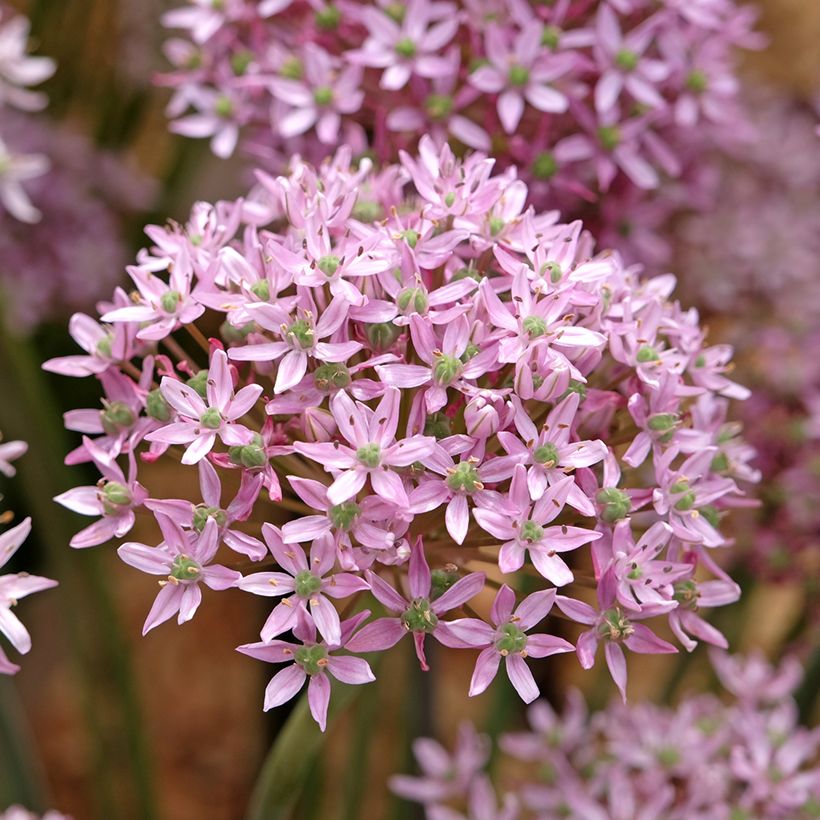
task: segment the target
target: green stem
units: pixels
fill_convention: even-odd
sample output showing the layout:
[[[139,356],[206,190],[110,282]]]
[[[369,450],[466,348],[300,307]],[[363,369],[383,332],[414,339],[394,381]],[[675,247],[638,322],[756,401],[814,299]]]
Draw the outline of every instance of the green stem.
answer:
[[[302,694],[298,703],[277,736],[268,754],[254,789],[245,820],[292,820],[295,816],[293,811],[322,747],[325,736],[310,715],[306,689]],[[348,709],[362,687],[358,686],[333,684],[328,723],[329,727],[334,717]]]
[[[43,811],[47,808],[45,796],[46,791],[41,765],[28,728],[24,721],[22,708],[12,679],[2,677],[0,681],[0,769],[3,773],[0,783],[0,808],[18,803],[36,811]]]

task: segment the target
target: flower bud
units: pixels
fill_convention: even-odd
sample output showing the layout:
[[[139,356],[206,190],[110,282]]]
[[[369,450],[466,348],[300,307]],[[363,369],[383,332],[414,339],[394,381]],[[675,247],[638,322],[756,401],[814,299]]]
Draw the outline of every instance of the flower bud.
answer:
[[[202,504],[195,507],[193,517],[193,528],[198,532],[202,532],[209,518],[213,518],[219,526],[224,526],[227,520],[225,511],[218,508]]]
[[[464,410],[464,419],[468,435],[480,439],[485,439],[495,434],[500,429],[500,421],[498,413],[494,406],[481,396],[475,396],[466,406]]]
[[[424,431],[424,435],[429,436],[433,436],[438,439],[446,438],[452,434],[452,427],[450,418],[442,412],[437,412],[426,417]]]
[[[378,352],[389,350],[401,334],[401,329],[392,322],[384,322],[382,323],[370,324],[366,326],[366,334],[372,348]]]
[[[462,368],[461,362],[456,358],[442,354],[438,356],[437,360],[433,367],[433,377],[434,381],[441,385],[449,385],[460,375]]]
[[[351,381],[350,373],[346,365],[342,363],[326,363],[319,366],[314,372],[314,383],[317,388],[324,392],[329,392],[347,387]]]
[[[404,289],[398,296],[396,302],[399,309],[404,313],[414,313],[425,314],[428,308],[428,298],[424,289],[420,287],[413,287]]]
[[[445,592],[459,580],[460,574],[454,564],[449,564],[443,569],[436,569],[431,572],[431,599],[435,600]]]
[[[149,392],[146,397],[146,412],[149,417],[161,422],[167,422],[171,416],[171,411],[169,405],[158,388]]]
[[[128,487],[119,482],[109,481],[104,484],[101,489],[99,495],[105,514],[112,515],[118,514],[121,510],[120,508],[125,508],[129,507],[132,501],[132,496]]]
[[[206,398],[207,394],[207,387],[208,371],[203,369],[187,380],[186,384],[198,393],[202,398]]]
[[[603,521],[607,523],[612,524],[627,517],[631,508],[631,500],[628,494],[624,491],[612,487],[610,488],[603,488],[599,490],[596,496],[596,500],[600,507],[600,516]]]
[[[130,407],[122,402],[104,402],[105,406],[100,414],[101,422],[104,430],[108,435],[115,436],[121,432],[130,428],[134,423],[136,419],[134,414]]]
[[[332,440],[337,430],[337,426],[332,414],[325,410],[315,407],[310,407],[305,410],[303,416],[303,423],[306,440],[314,442],[328,442]]]

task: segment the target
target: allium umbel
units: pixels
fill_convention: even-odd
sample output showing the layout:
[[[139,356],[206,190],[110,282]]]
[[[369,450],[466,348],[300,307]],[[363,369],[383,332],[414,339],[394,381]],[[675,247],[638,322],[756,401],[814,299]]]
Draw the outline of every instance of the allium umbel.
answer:
[[[386,650],[410,632],[423,668],[428,637],[451,649],[484,649],[473,692],[485,689],[500,660],[526,701],[538,693],[525,660],[573,649],[548,616],[562,612],[595,632],[578,650],[585,667],[593,662],[594,643],[604,642],[616,682],[625,685],[624,647],[639,652],[676,651],[642,622],[691,612],[686,633],[725,646],[717,630],[697,629],[700,592],[714,575],[732,594],[706,598],[724,604],[738,593],[710,555],[723,546],[718,519],[743,494],[732,477],[746,470],[714,429],[696,423],[746,392],[730,380],[728,360],[708,347],[696,313],[670,300],[674,277],[646,279],[612,252],[598,252],[581,223],[560,224],[558,214],[525,210],[526,188],[511,171],[492,177],[493,161],[476,154],[462,163],[424,138],[420,157],[375,173],[366,162],[354,169],[345,150],[316,170],[296,159],[288,176],[259,175],[260,185],[244,200],[196,206],[190,223],[148,229],[154,243],[128,271],[138,288],[101,306],[104,322],[75,319],[73,327],[87,355],[48,362],[46,368],[69,375],[97,377],[106,395],[100,408],[68,413],[66,425],[86,434],[70,461],[93,461],[103,474],[89,509],[123,537],[135,511],[155,514],[163,532],[156,545],[125,544],[119,554],[141,570],[166,576],[146,629],[177,612],[186,621],[199,605],[202,585],[223,589],[233,569],[237,588],[277,600],[257,642],[241,650],[267,661],[296,663],[274,678],[265,705],[284,703],[309,679],[313,714],[323,723],[329,689],[326,673],[349,683],[366,683],[373,676],[352,654]],[[174,458],[192,500],[144,497],[133,465]],[[384,608],[371,620],[361,611],[366,601]],[[525,579],[534,595],[515,601]],[[225,510],[228,483],[238,495]],[[701,455],[690,476],[693,445]],[[290,629],[301,645],[279,638]],[[489,586],[499,591],[491,614]],[[599,610],[587,602],[597,587]]]

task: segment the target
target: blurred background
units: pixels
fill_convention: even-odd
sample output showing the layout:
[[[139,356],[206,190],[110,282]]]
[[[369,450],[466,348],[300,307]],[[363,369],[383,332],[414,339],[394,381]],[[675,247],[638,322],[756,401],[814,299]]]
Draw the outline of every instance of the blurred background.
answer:
[[[267,615],[263,601],[240,593],[215,596],[192,623],[139,636],[156,588],[105,548],[75,552],[66,547],[80,520],[48,499],[89,479],[81,467],[65,468],[62,455],[78,443],[54,422],[64,410],[95,405],[94,385],[41,373],[43,359],[76,352],[65,328],[70,313],[109,293],[142,243],[145,223],[186,218],[194,201],[238,196],[250,180],[244,163],[214,159],[206,143],[171,136],[163,110],[169,94],[151,82],[166,67],[161,51],[163,0],[41,0],[11,3],[30,17],[35,51],[55,58],[59,71],[44,86],[51,103],[36,123],[5,121],[3,127],[25,129],[27,144],[54,157],[54,172],[44,179],[43,221],[34,228],[0,219],[0,287],[4,324],[0,340],[0,426],[6,439],[23,438],[31,444],[14,482],[3,482],[7,507],[35,519],[25,569],[60,579],[60,587],[19,606],[36,644],[15,679],[0,678],[0,807],[16,801],[33,808],[56,807],[78,819],[232,820],[243,817],[269,745],[288,717],[287,707],[265,716],[260,707],[267,669],[230,650],[256,631]],[[818,443],[820,364],[820,159],[815,134],[820,85],[820,3],[809,0],[760,0],[760,28],[771,39],[768,49],[745,58],[744,77],[759,117],[760,137],[744,156],[720,167],[721,205],[717,213],[681,218],[672,236],[684,304],[696,304],[709,321],[711,342],[727,341],[738,347],[738,379],[759,392],[743,409],[747,435],[761,452],[763,508],[735,515],[735,572],[745,586],[742,602],[719,613],[718,623],[737,650],[760,647],[774,658],[796,652],[808,668],[798,700],[806,722],[818,721],[820,602],[820,447]],[[442,655],[436,680],[421,674],[404,641],[379,667],[379,685],[344,708],[307,778],[308,787],[294,817],[371,818],[417,816],[387,792],[387,775],[412,768],[409,741],[424,732],[451,738],[460,722],[470,717],[491,734],[520,720],[520,708],[503,685],[467,702],[463,696],[472,670],[472,653]],[[707,663],[699,654],[636,660],[630,671],[631,697],[667,700],[713,684]],[[574,682],[599,706],[612,695],[607,676],[581,675],[575,659],[557,657],[537,681],[546,697]],[[145,465],[145,484],[158,492],[177,481],[172,466]]]

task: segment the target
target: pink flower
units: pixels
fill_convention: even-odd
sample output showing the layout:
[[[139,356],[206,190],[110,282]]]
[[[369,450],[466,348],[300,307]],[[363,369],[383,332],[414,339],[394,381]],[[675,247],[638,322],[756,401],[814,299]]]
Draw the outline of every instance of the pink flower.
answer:
[[[653,41],[657,24],[656,18],[651,18],[624,37],[621,31],[616,13],[606,5],[601,5],[598,11],[596,23],[597,40],[595,50],[599,65],[606,67],[595,87],[595,108],[602,114],[614,108],[624,88],[637,102],[650,107],[663,107],[665,103],[656,86],[666,80],[670,72],[669,67],[660,60],[648,58],[644,54]]]
[[[161,588],[143,626],[143,635],[176,614],[180,625],[193,618],[202,600],[201,582],[213,590],[223,590],[234,586],[241,577],[240,573],[212,562],[219,546],[219,535],[216,520],[209,518],[201,533],[185,533],[177,523],[159,512],[156,519],[163,536],[163,542],[155,548],[136,542],[128,542],[119,547],[118,554],[124,562],[148,574],[167,576],[159,582]]]
[[[284,138],[296,137],[315,126],[318,138],[322,143],[335,144],[338,138],[342,115],[354,114],[360,107],[365,95],[359,87],[361,79],[361,68],[350,65],[342,67],[338,60],[316,45],[308,42],[303,51],[304,81],[273,77],[268,81],[274,96],[292,108],[277,124],[277,129]]]
[[[262,628],[261,639],[267,641],[296,626],[300,618],[310,618],[328,645],[339,645],[341,640],[339,615],[328,598],[344,598],[368,588],[368,583],[353,574],[334,571],[336,548],[331,538],[322,535],[313,541],[308,559],[300,545],[285,545],[278,530],[269,523],[262,526],[263,537],[272,555],[285,572],[261,572],[246,576],[238,582],[237,587],[254,594],[269,597],[289,596],[275,607]]]
[[[347,648],[356,629],[370,614],[366,609],[341,624],[339,643],[331,645],[325,641],[317,642],[313,622],[308,619],[301,621],[294,632],[302,643],[298,644],[278,640],[244,645],[237,648],[242,653],[270,663],[293,663],[273,677],[266,688],[264,707],[265,711],[291,700],[302,688],[308,679],[308,701],[311,713],[322,731],[326,730],[327,714],[331,690],[329,676],[349,685],[358,685],[374,681],[375,677],[366,661],[352,656],[334,654],[338,650]]]
[[[239,491],[224,510],[221,505],[222,485],[218,473],[206,457],[197,463],[202,504],[195,505],[188,501],[177,499],[146,499],[145,506],[155,513],[159,512],[169,517],[182,527],[202,532],[206,522],[211,519],[217,522],[221,542],[234,551],[247,556],[257,562],[268,553],[262,541],[238,529],[235,524],[246,521],[252,513],[263,483],[263,476],[259,471],[243,470]]]
[[[601,537],[601,533],[579,527],[563,525],[545,526],[559,515],[568,499],[570,489],[574,484],[572,477],[565,477],[551,487],[533,504],[527,487],[526,472],[523,465],[517,465],[514,470],[508,499],[504,499],[501,504],[477,508],[474,512],[474,517],[481,527],[497,538],[506,540],[499,553],[499,567],[504,574],[517,572],[523,565],[527,551],[538,573],[557,586],[563,586],[573,581],[573,574],[558,553],[572,550]]]
[[[235,422],[251,410],[264,389],[258,384],[249,384],[234,394],[233,382],[225,352],[217,348],[212,355],[207,384],[207,401],[203,400],[194,389],[171,377],[163,377],[160,387],[163,396],[170,406],[178,413],[180,420],[169,424],[147,435],[147,440],[171,444],[188,444],[182,459],[183,464],[195,464],[209,453],[218,437],[228,446],[238,446],[248,444],[252,438],[251,430]]]
[[[559,595],[555,596],[555,602],[564,614],[578,622],[593,627],[580,635],[576,647],[577,654],[583,668],[588,669],[594,665],[597,646],[600,641],[604,641],[606,662],[611,675],[623,698],[626,702],[627,667],[622,644],[634,652],[652,654],[678,652],[674,646],[656,635],[646,626],[634,621],[659,613],[650,611],[649,607],[643,607],[640,613],[626,613],[616,602],[616,591],[614,571],[608,570],[600,579],[598,587],[598,611],[583,602]]]
[[[480,67],[470,75],[469,82],[486,93],[499,94],[497,104],[498,115],[505,132],[514,133],[524,112],[525,101],[541,112],[562,113],[568,109],[567,96],[547,84],[570,72],[575,59],[568,55],[553,56],[541,50],[543,27],[535,21],[516,34],[513,48],[509,47],[504,30],[498,26],[489,26],[485,35],[485,49],[490,63]]]
[[[462,619],[449,623],[449,629],[466,643],[476,647],[484,647],[479,655],[471,681],[469,695],[474,696],[483,693],[496,676],[500,662],[504,659],[506,672],[512,684],[524,702],[529,703],[538,697],[539,691],[531,672],[523,660],[528,656],[539,658],[574,650],[573,645],[563,639],[548,634],[525,634],[547,616],[555,600],[555,591],[551,589],[533,593],[527,597],[515,608],[515,593],[505,583],[495,597],[491,612],[492,627],[476,619]]]
[[[125,535],[133,528],[135,521],[134,509],[142,506],[149,494],[136,479],[137,469],[133,452],[128,455],[129,468],[127,478],[115,461],[110,458],[107,453],[91,440],[84,436],[83,444],[102,477],[96,485],[77,487],[60,494],[54,500],[66,508],[82,515],[101,516],[101,518],[72,537],[69,545],[76,548],[95,546]]]
[[[11,643],[16,650],[24,655],[31,649],[31,638],[25,627],[11,610],[18,600],[30,594],[56,586],[56,581],[22,572],[0,576],[0,631]],[[31,520],[27,517],[19,524],[0,535],[0,567],[4,566],[24,542],[31,530]],[[9,660],[1,647],[0,650],[0,674],[15,674],[20,667]]]
[[[396,441],[400,392],[397,388],[388,388],[374,413],[362,403],[354,403],[344,391],[339,391],[331,400],[331,408],[341,433],[351,446],[346,446],[335,443],[296,443],[294,447],[297,452],[324,464],[326,469],[339,471],[328,490],[328,502],[339,505],[355,497],[369,479],[375,493],[389,502],[404,506],[409,503],[402,479],[398,474],[389,468],[406,467],[417,461],[423,461],[433,453],[436,439],[423,436],[414,436]]]
[[[396,23],[388,14],[374,7],[365,8],[361,13],[362,21],[370,32],[361,49],[348,52],[347,57],[353,63],[383,69],[380,84],[381,88],[395,90],[403,88],[414,74],[424,77],[436,77],[449,70],[446,60],[438,56],[453,38],[459,26],[459,21],[455,6],[449,3],[433,3],[428,0],[410,0],[403,12],[402,24]]]
[[[349,643],[350,651],[361,652],[379,651],[392,647],[408,633],[412,633],[417,657],[423,670],[428,670],[424,649],[424,639],[429,634],[446,646],[463,647],[470,646],[451,631],[448,622],[441,620],[439,616],[459,607],[477,595],[484,586],[485,574],[475,572],[462,577],[437,597],[433,597],[433,587],[432,576],[424,554],[423,542],[419,537],[412,549],[408,579],[409,583],[409,597],[404,597],[375,573],[367,570],[366,576],[373,594],[382,605],[399,616],[378,619],[364,627]]]

